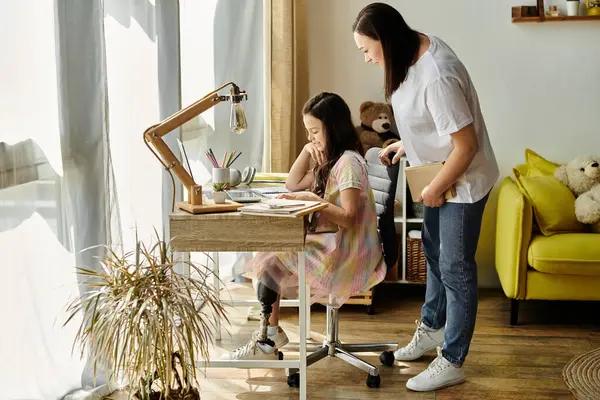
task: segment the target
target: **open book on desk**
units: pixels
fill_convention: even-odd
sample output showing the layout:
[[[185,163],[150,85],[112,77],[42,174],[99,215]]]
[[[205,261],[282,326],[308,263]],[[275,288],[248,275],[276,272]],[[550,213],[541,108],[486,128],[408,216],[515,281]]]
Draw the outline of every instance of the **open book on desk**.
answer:
[[[328,206],[326,205],[328,204],[315,201],[292,200],[286,199],[271,199],[264,202],[245,206],[239,209],[242,214],[271,216],[294,217],[300,217],[320,210]]]
[[[417,201],[425,187],[431,183],[431,182],[441,170],[444,164],[443,162],[437,162],[435,163],[431,163],[418,166],[406,167],[405,170],[406,177],[411,193],[413,201]],[[450,199],[456,196],[456,193],[454,185],[445,192],[444,196],[446,200]]]

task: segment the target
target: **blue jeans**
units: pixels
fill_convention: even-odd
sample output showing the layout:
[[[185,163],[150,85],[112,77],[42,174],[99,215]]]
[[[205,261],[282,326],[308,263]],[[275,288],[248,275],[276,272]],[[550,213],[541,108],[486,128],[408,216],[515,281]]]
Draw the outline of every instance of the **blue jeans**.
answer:
[[[445,327],[444,344],[442,351],[443,357],[455,365],[462,365],[468,352],[473,334],[478,304],[477,266],[475,258],[480,232],[482,217],[489,194],[474,204],[456,203],[446,203],[438,208],[424,207],[423,237],[423,249],[427,262],[427,274],[425,302],[421,311],[422,322],[427,326],[434,329]]]

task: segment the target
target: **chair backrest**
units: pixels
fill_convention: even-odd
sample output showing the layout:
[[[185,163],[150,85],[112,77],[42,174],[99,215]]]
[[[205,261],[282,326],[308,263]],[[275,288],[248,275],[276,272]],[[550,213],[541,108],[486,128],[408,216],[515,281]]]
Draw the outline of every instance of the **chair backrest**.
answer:
[[[394,219],[394,204],[400,165],[398,163],[388,167],[380,162],[378,155],[380,148],[372,148],[367,151],[365,156],[368,166],[368,178],[374,192],[378,219],[378,228],[383,248],[384,258],[388,268],[393,267],[398,258],[398,244]]]

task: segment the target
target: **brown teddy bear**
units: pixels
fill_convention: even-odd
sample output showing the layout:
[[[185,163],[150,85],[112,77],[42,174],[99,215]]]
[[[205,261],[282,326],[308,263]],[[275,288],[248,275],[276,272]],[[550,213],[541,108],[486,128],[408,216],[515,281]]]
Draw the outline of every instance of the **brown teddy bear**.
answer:
[[[388,104],[379,102],[365,101],[360,106],[360,117],[361,125],[356,127],[359,138],[363,146],[364,152],[373,147],[383,148],[392,143],[400,140],[394,121],[392,108]]]

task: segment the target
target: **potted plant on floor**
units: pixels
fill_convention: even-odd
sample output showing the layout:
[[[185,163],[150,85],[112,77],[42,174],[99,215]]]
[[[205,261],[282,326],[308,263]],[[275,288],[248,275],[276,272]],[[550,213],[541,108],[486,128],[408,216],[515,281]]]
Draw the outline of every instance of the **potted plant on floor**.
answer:
[[[86,278],[88,291],[68,304],[69,317],[65,325],[78,313],[83,313],[84,317],[74,341],[80,345],[82,354],[87,351],[93,363],[95,373],[101,368],[106,368],[109,382],[119,385],[123,381],[127,384],[130,396],[144,400],[192,400],[200,398],[197,386],[198,360],[208,360],[209,345],[213,342],[214,327],[218,317],[224,322],[228,322],[218,294],[210,283],[212,271],[188,261],[191,276],[175,273],[174,268],[176,264],[167,244],[157,235],[157,242],[148,247],[138,241],[135,251],[119,256],[107,248],[107,256],[103,259],[101,272],[79,267],[79,273]]]
[[[222,204],[226,202],[227,195],[225,191],[230,189],[229,183],[225,182],[226,183],[217,183],[213,184],[213,199],[216,204]]]

